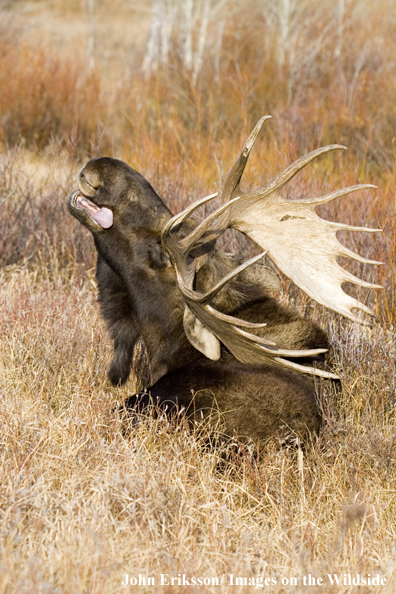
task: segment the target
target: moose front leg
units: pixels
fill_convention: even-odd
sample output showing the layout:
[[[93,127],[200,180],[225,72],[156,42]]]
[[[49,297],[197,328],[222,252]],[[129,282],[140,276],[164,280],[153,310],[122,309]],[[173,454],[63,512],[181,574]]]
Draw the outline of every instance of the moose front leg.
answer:
[[[144,347],[139,343],[140,336],[124,282],[119,276],[98,253],[96,274],[99,294],[98,298],[103,316],[107,323],[111,337],[114,342],[114,352],[113,359],[108,368],[108,377],[113,385],[124,385],[129,377],[133,359],[135,347],[140,351]],[[147,369],[138,369],[137,385],[146,384]],[[138,376],[142,375],[141,382]]]

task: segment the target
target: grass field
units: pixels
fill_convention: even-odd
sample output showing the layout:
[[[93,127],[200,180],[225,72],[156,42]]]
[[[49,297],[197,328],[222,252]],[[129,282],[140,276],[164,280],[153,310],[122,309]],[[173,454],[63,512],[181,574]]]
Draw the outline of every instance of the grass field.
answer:
[[[196,75],[185,59],[179,3],[164,3],[176,15],[169,50],[154,72],[142,71],[152,18],[150,8],[139,2],[96,0],[93,21],[83,0],[38,2],[11,0],[0,5],[0,419],[0,594],[110,594],[126,591],[149,592],[301,592],[393,594],[396,590],[396,387],[395,383],[396,117],[396,62],[393,37],[396,20],[396,4],[391,0],[322,3],[311,0],[292,2],[287,38],[281,37],[285,20],[270,1],[249,0],[243,7],[234,2],[211,2],[202,65]],[[133,379],[123,388],[110,387],[105,372],[113,351],[96,303],[94,246],[90,235],[67,213],[66,202],[80,166],[93,155],[118,156],[143,173],[174,211],[218,188],[257,119],[267,113],[273,116],[257,142],[246,175],[245,187],[259,186],[305,152],[329,143],[347,144],[349,151],[322,158],[292,181],[288,196],[315,196],[356,183],[373,183],[379,188],[346,197],[322,209],[321,215],[356,225],[383,228],[383,236],[344,233],[343,242],[368,258],[384,261],[383,267],[348,268],[385,287],[383,291],[362,296],[378,314],[372,328],[357,326],[323,310],[283,279],[282,301],[315,318],[329,331],[343,390],[336,394],[325,382],[317,387],[325,424],[303,451],[284,448],[274,441],[260,447],[234,442],[209,448],[207,428],[190,429],[185,422],[147,418],[127,437],[115,408],[134,392]],[[205,4],[196,1],[192,33],[193,57],[197,55]],[[95,39],[89,51],[90,30]]]

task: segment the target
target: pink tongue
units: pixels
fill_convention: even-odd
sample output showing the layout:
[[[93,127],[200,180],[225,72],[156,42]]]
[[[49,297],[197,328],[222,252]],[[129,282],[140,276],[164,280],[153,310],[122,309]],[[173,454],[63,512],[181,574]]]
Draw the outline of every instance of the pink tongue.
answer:
[[[105,207],[102,207],[96,212],[92,214],[91,215],[94,220],[103,228],[106,229],[110,228],[113,224],[113,212],[109,209]]]

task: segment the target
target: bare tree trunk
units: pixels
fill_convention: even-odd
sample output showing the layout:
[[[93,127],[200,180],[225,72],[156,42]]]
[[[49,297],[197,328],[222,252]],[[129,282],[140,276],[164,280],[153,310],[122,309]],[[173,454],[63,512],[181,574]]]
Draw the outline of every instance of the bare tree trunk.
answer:
[[[195,85],[202,66],[203,57],[206,41],[207,29],[209,20],[210,4],[210,0],[204,0],[202,16],[200,29],[198,41],[198,45],[194,61],[194,65],[192,77],[192,81],[193,85]]]
[[[152,7],[151,17],[150,32],[145,55],[141,69],[146,79],[154,72],[158,69],[161,41],[161,26],[164,15],[164,0],[154,0]]]
[[[95,66],[94,49],[94,14],[95,0],[88,0],[88,66],[89,70],[93,70]]]
[[[212,11],[211,0],[153,0],[151,15],[150,32],[141,69],[143,75],[147,78],[158,69],[160,63],[164,66],[168,65],[170,48],[172,38],[179,42],[180,54],[185,67],[191,74],[192,84],[196,84],[200,72],[202,68],[207,41],[209,22],[212,15],[217,12],[222,16],[221,12],[228,0],[218,0]],[[216,77],[219,78],[220,58],[225,21],[223,16],[220,21],[215,47],[215,67]],[[197,25],[198,32],[194,32]]]
[[[183,7],[184,5],[184,29],[185,33],[184,37],[183,60],[185,67],[189,70],[191,70],[193,61],[192,37],[193,21],[193,0],[184,0]]]
[[[170,44],[171,34],[175,23],[177,12],[177,3],[172,0],[165,0],[166,3],[164,3],[162,16],[161,35],[160,37],[161,45],[160,51],[161,55],[161,62],[164,66],[168,65],[169,58]]]
[[[290,4],[290,0],[280,0],[279,5],[279,28],[280,30],[278,46],[278,64],[280,68],[283,68],[287,59],[288,39],[290,31],[290,15],[291,9]]]
[[[341,58],[344,26],[345,10],[345,0],[338,0],[337,11],[337,40],[334,52],[334,57],[337,62],[339,62]]]
[[[225,17],[220,21],[219,28],[217,34],[216,43],[214,52],[215,68],[215,77],[218,84],[220,81],[220,64],[222,44],[225,26]]]

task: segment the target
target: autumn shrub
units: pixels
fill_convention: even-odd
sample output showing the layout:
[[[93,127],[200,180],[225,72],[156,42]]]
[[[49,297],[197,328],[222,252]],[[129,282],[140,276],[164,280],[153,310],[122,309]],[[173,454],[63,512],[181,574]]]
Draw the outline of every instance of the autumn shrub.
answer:
[[[14,145],[23,142],[26,146],[42,148],[55,138],[62,138],[65,144],[72,139],[77,128],[79,136],[79,142],[88,147],[97,133],[101,114],[107,108],[103,105],[100,77],[94,72],[88,72],[79,55],[74,56],[54,55],[51,49],[37,40],[28,42],[21,40],[20,44],[8,42],[0,44],[0,82],[2,89],[0,100],[0,141],[5,145]]]

